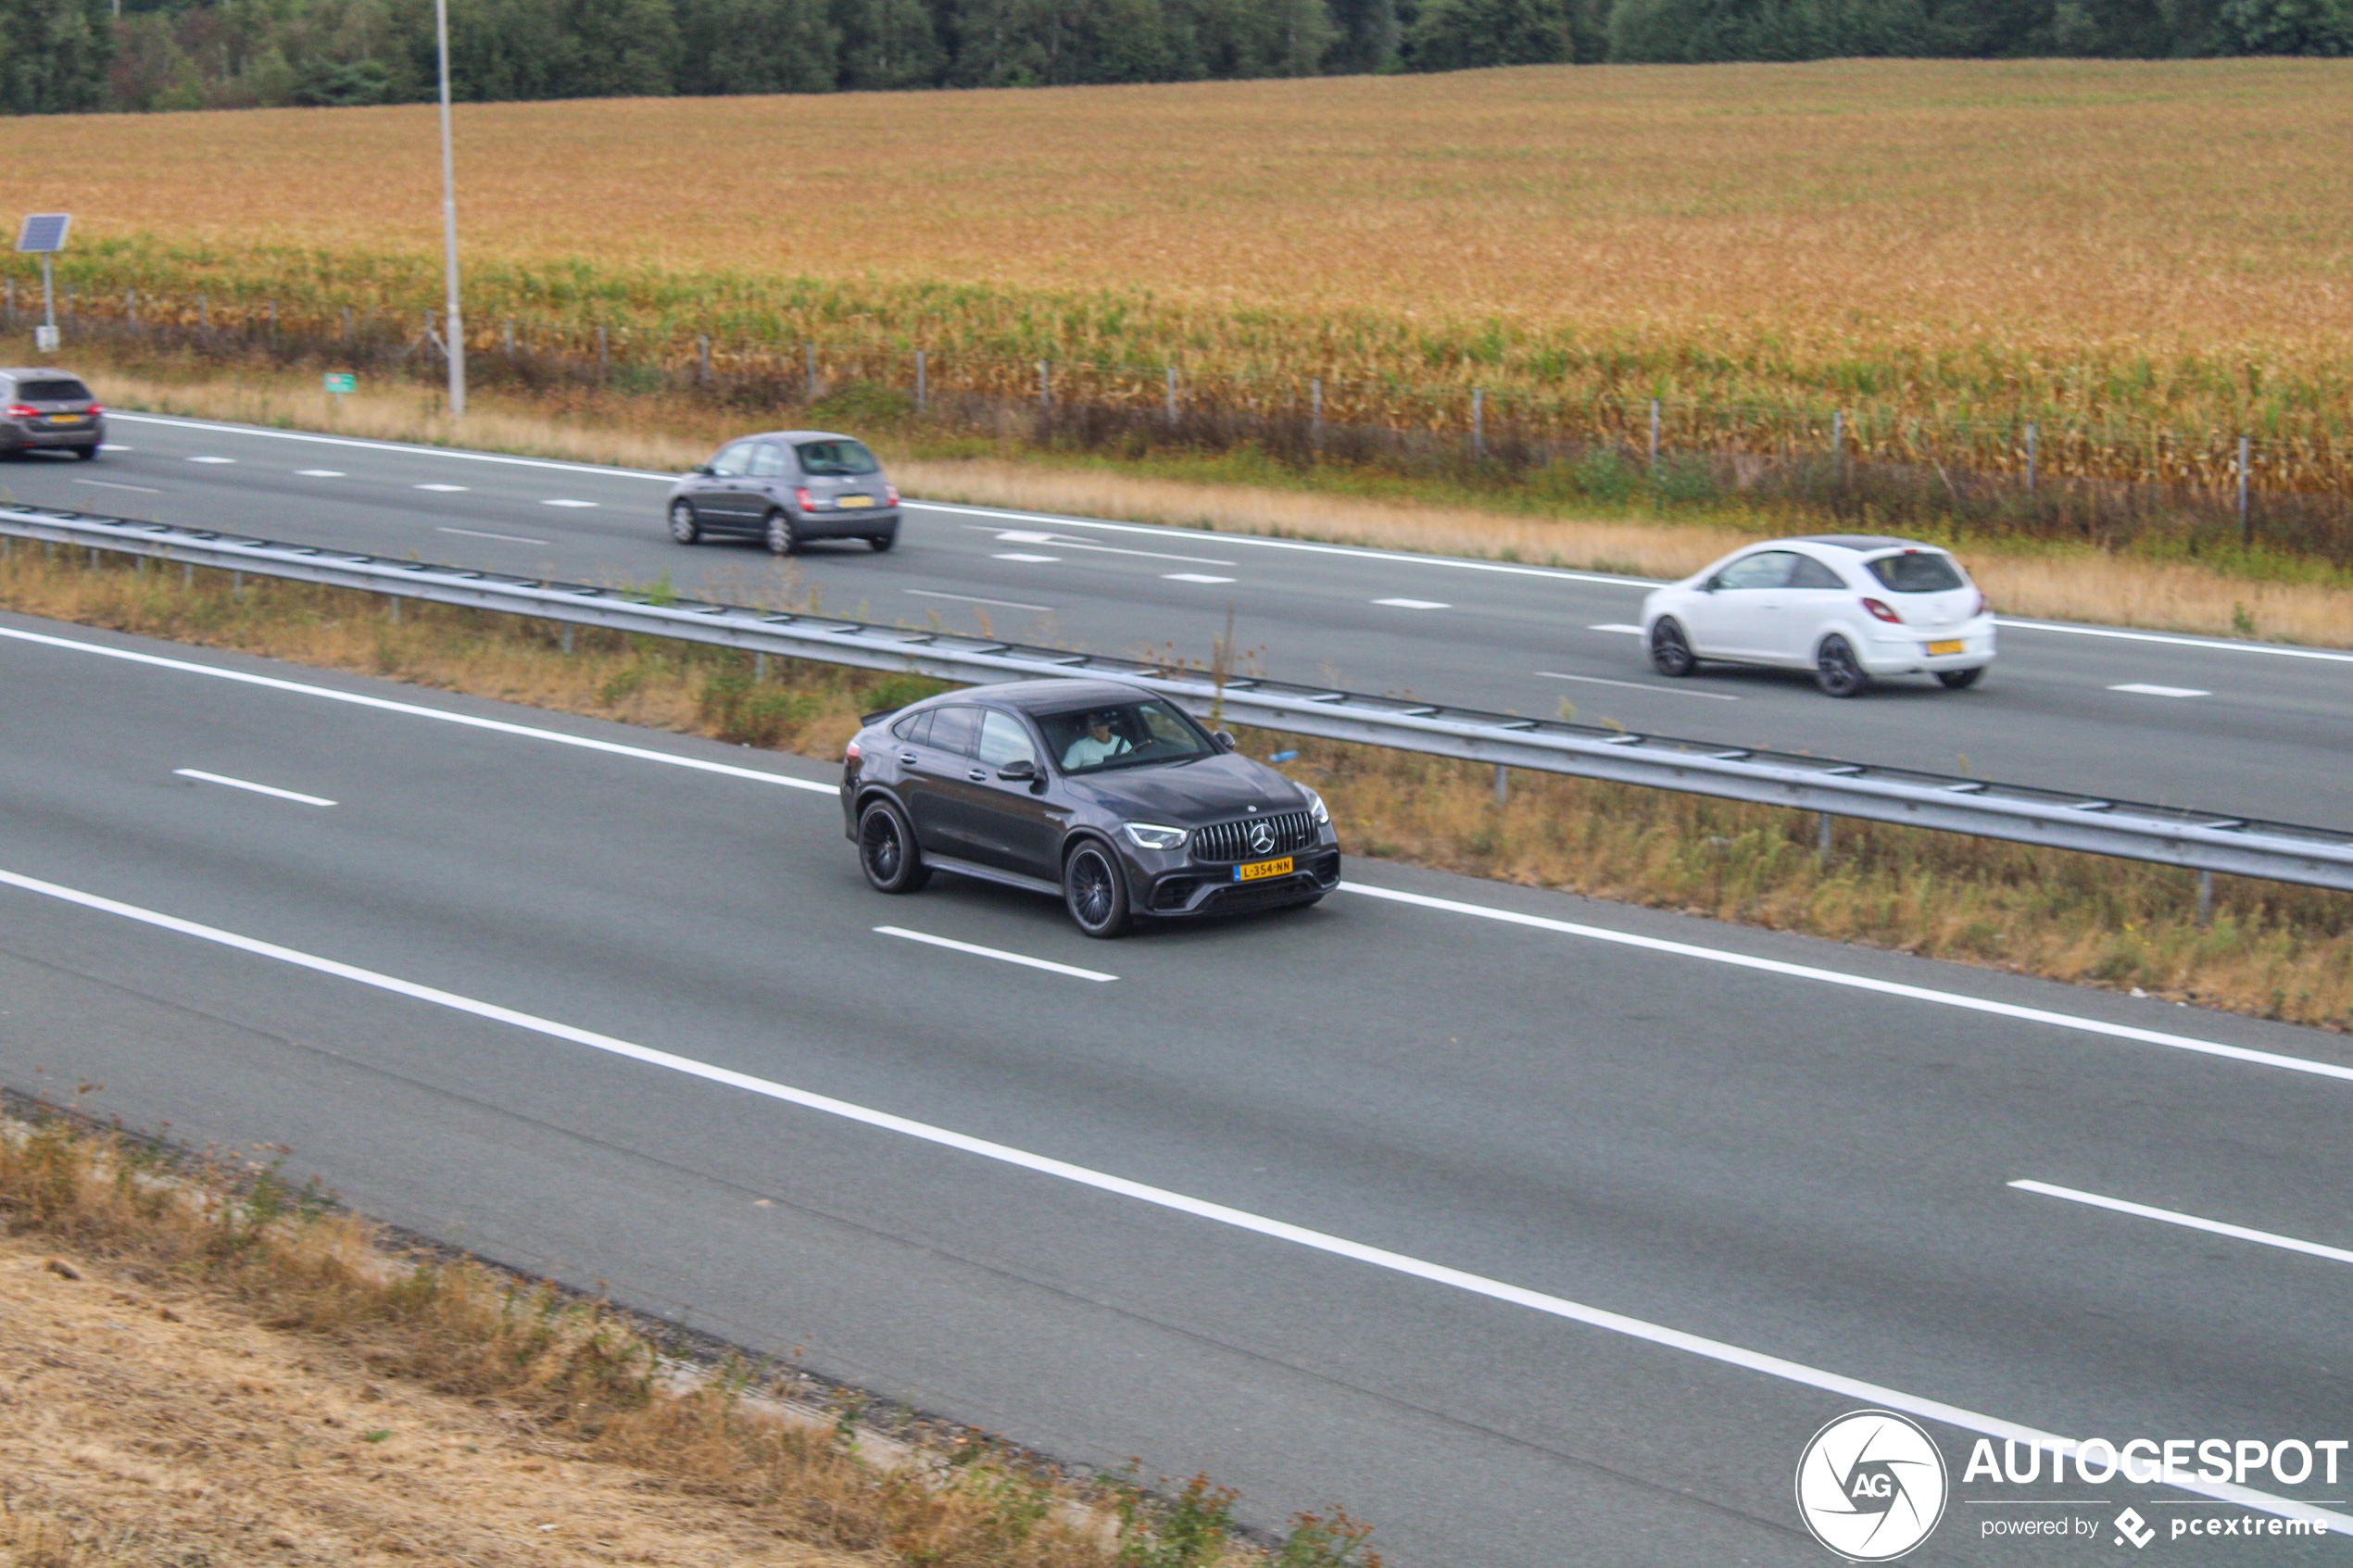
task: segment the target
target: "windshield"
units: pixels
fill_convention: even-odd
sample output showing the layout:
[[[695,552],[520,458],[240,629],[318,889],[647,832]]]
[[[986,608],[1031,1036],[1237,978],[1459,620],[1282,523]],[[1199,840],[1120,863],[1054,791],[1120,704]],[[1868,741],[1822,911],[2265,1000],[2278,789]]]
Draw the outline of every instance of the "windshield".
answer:
[[[1084,773],[1113,768],[1188,760],[1213,754],[1214,746],[1182,713],[1156,698],[1039,716],[1038,722],[1050,752],[1065,773]]]
[[[1963,587],[1967,585],[1955,562],[1942,552],[1919,551],[1879,558],[1867,562],[1869,571],[1882,584],[1893,592],[1908,594],[1941,592]]]
[[[879,472],[879,463],[860,442],[843,439],[803,443],[796,447],[803,473],[812,476],[856,476]]]

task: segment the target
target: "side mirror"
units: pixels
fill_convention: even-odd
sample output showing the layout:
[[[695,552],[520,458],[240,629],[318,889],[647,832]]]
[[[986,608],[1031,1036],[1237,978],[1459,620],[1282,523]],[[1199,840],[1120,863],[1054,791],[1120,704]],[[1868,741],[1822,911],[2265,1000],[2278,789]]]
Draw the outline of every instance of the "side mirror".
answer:
[[[1229,752],[1236,750],[1238,744],[1237,740],[1229,732],[1219,730],[1213,733],[1211,738],[1221,751]]]
[[[713,476],[714,470],[710,463],[701,463],[694,466],[690,472],[696,476],[709,477]]]
[[[1699,584],[1700,591],[1708,594],[1712,594],[1718,591],[1721,584],[1718,578],[1711,577]]]
[[[1035,781],[1041,776],[1037,763],[1033,759],[1022,758],[1008,761],[998,770],[998,777],[1004,781],[1025,783]]]

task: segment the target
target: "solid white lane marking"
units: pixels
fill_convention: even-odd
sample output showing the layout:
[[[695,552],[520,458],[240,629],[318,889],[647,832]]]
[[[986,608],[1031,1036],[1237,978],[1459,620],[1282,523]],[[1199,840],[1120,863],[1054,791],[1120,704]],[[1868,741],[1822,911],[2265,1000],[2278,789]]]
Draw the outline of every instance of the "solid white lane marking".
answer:
[[[298,476],[308,477],[346,477],[345,470],[333,470],[321,469],[305,469],[295,470]]]
[[[1019,562],[1040,563],[1051,563],[1059,560],[1057,557],[1034,554],[1030,553],[1003,552],[995,554],[995,558]]]
[[[1403,904],[1908,999],[2353,1083],[2353,1067],[2232,1046],[2227,1044],[1854,974],[1408,892],[1343,882],[1340,890]]]
[[[1588,630],[1604,633],[1640,635],[1642,630],[1638,624],[1619,623],[1601,623],[1589,626]]]
[[[2015,1180],[2006,1184],[2011,1188],[2246,1241],[2261,1244],[2344,1263],[2353,1263],[2353,1250],[2327,1246],[2281,1235],[2210,1220],[2179,1211],[2148,1206],[2031,1180]]]
[[[0,637],[371,709],[682,768],[837,797],[837,785],[523,725],[133,651],[90,644],[0,626]]]
[[[395,977],[2,870],[1,884],[456,1011],[1210,1222],[1754,1373],[1990,1436],[2071,1456],[2077,1440],[1967,1409],[1203,1199]],[[2174,1488],[2283,1517],[2311,1519],[2331,1530],[2353,1535],[2353,1518],[2228,1482],[2207,1482],[2192,1473]]]
[[[116,482],[82,478],[76,482],[83,484],[126,491],[152,494],[161,494],[166,492],[158,488]]]
[[[677,482],[677,474],[455,449],[246,426],[144,414],[108,412],[110,420],[390,453],[481,462],[610,477],[636,478],[670,483]]]
[[[901,591],[908,595],[1045,612],[1052,612],[1056,607],[1017,601],[1009,601],[942,591],[909,589]]]
[[[2149,643],[2232,653],[2269,655],[2286,658],[2353,663],[2353,653],[2304,647],[2152,633],[2125,629],[1999,618],[1995,621],[2000,628]]]
[[[172,770],[175,775],[264,795],[316,807],[331,807],[338,804],[333,800],[187,768]]]
[[[569,508],[589,508],[598,507],[601,504],[593,501],[565,498],[544,499],[541,504],[552,507]]]
[[[893,926],[885,925],[873,928],[878,934],[1093,982],[1110,982],[1118,979],[1115,975]]]
[[[536,538],[478,531],[437,524],[435,531],[450,534],[505,542],[512,542],[536,546],[547,546],[550,541]]]
[[[1189,572],[1163,573],[1164,580],[1206,584],[1220,584],[1232,583],[1237,580],[1231,577]]]
[[[1416,609],[1441,609],[1452,608],[1449,603],[1405,597],[1390,597],[1370,601],[1376,605]]]
[[[2199,697],[2212,695],[2210,691],[2199,689],[2135,683],[2109,685],[2108,691],[2171,697]]]
[[[185,459],[193,463],[209,465],[228,465],[235,463],[236,459],[231,458],[215,456],[194,456]]]
[[[423,491],[445,493],[459,493],[467,491],[470,487],[456,484],[438,483],[415,483],[412,487]]]
[[[1542,677],[1589,684],[1594,684],[1716,700],[1731,701],[1742,700],[1738,696],[1697,690],[1684,685],[1672,685],[1657,683],[1634,682],[1539,670],[1537,674]]]

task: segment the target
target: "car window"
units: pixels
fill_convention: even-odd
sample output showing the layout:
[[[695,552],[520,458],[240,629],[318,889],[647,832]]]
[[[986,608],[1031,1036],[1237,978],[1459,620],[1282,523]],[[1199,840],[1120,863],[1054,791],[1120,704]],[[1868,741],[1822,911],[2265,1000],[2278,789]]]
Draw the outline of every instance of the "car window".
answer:
[[[1797,555],[1786,585],[1794,589],[1844,589],[1847,585],[1831,568],[1809,556]]]
[[[900,741],[914,745],[925,745],[933,714],[937,710],[926,709],[900,719],[892,724],[890,733]]]
[[[710,466],[715,475],[726,477],[742,476],[746,471],[754,444],[750,442],[736,442],[724,448],[711,459]]]
[[[17,395],[25,401],[91,401],[92,395],[85,384],[72,378],[21,382],[17,388]]]
[[[986,767],[999,768],[1016,760],[1036,761],[1036,753],[1026,730],[1012,716],[998,710],[983,710],[977,754],[979,761]]]
[[[813,476],[860,476],[879,472],[879,463],[862,444],[853,440],[838,439],[801,443],[796,448],[802,472]]]
[[[1934,593],[1964,587],[1967,583],[1952,558],[1939,551],[1908,551],[1902,554],[1879,558],[1867,562],[1868,570],[1884,586],[1896,593]]]
[[[1798,557],[1791,551],[1764,551],[1739,558],[1718,574],[1717,586],[1721,589],[1767,589],[1789,586],[1791,571]]]
[[[968,706],[949,706],[935,709],[927,744],[935,749],[961,755],[971,755],[974,751],[979,727],[980,709]]]
[[[1038,717],[1050,753],[1066,772],[1078,773],[1111,768],[1189,760],[1214,753],[1214,748],[1200,730],[1173,707],[1156,698],[1110,703]]]
[[[785,454],[775,443],[761,442],[755,445],[749,459],[747,471],[749,477],[778,477],[786,471]]]

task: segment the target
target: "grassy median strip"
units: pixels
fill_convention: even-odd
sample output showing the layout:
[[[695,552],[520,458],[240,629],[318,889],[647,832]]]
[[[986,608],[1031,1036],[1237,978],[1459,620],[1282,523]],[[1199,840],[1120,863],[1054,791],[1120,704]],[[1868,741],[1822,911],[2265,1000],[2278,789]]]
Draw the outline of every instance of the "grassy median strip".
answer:
[[[1341,1513],[1297,1516],[1279,1545],[1243,1540],[1230,1524],[1236,1494],[1203,1478],[1147,1492],[1126,1478],[1082,1480],[974,1433],[883,1411],[785,1366],[697,1355],[676,1335],[604,1305],[457,1255],[409,1248],[281,1174],[282,1150],[215,1150],[195,1157],[19,1100],[0,1110],[0,1362],[13,1369],[0,1407],[0,1561],[26,1568],[147,1568],[192,1563],[435,1562],[537,1568],[619,1562],[877,1568],[1378,1568],[1365,1529]]]
[[[2210,922],[2197,922],[2195,874],[2179,869],[1884,824],[1838,822],[1830,857],[1819,856],[1813,814],[1516,770],[1500,804],[1491,767],[1364,746],[1245,734],[1252,753],[1295,752],[1282,766],[1327,795],[1352,853],[2159,997],[2298,1023],[2353,1030],[2353,896],[2288,884],[2216,876]],[[394,601],[362,592],[255,579],[233,592],[228,576],[17,542],[0,562],[0,605],[21,612],[831,759],[856,728],[856,716],[943,689],[930,680],[737,653],[617,632],[575,630],[569,653],[560,626],[487,612]],[[725,568],[710,589],[738,603],[805,607],[810,593],[788,562]]]

